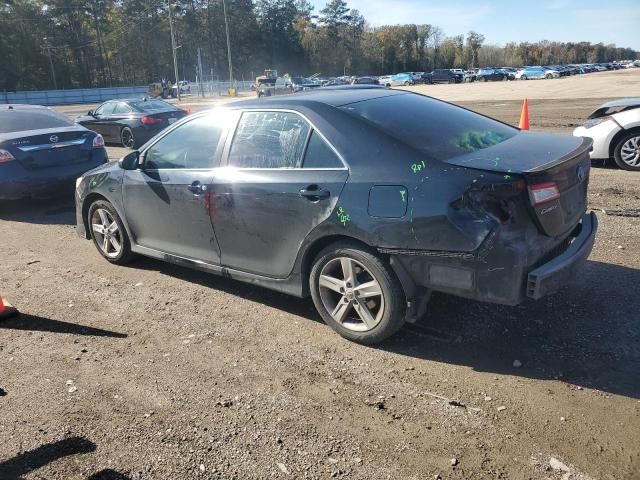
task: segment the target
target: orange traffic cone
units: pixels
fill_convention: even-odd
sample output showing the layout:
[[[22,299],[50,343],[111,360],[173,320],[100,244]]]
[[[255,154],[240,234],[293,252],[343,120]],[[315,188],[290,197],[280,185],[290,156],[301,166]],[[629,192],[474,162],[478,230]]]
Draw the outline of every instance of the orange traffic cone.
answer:
[[[2,299],[1,295],[0,297],[0,320],[14,316],[18,314],[18,310],[9,303]]]
[[[529,117],[528,100],[525,98],[523,105],[519,123],[519,128],[522,130],[530,130]]]

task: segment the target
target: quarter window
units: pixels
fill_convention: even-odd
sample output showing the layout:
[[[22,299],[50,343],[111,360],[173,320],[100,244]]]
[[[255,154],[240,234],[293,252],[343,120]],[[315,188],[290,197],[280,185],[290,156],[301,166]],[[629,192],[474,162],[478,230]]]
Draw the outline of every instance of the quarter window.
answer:
[[[216,152],[224,131],[224,120],[227,116],[217,113],[199,117],[176,128],[153,145],[145,154],[144,169],[198,169],[213,168],[215,164]]]
[[[296,168],[301,166],[304,149],[311,127],[299,114],[285,112],[272,112],[244,112],[239,122],[229,155],[229,165],[244,168]]]
[[[344,168],[344,166],[334,151],[324,139],[314,130],[311,135],[305,156],[303,167],[305,168]]]

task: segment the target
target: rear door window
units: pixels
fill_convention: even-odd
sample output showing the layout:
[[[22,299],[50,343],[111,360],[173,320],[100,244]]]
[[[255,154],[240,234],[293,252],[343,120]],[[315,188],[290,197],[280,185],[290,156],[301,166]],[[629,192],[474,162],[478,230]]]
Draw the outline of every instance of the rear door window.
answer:
[[[518,130],[510,126],[459,107],[424,96],[410,93],[381,97],[345,105],[340,108],[352,115],[363,119],[387,134],[425,154],[428,159],[444,161],[457,156],[484,149],[502,142],[516,135]]]
[[[0,133],[8,133],[13,132],[74,126],[74,124],[64,116],[52,110],[46,109],[31,109],[33,108],[21,109],[16,108],[14,109],[4,109],[0,111]]]
[[[236,130],[229,154],[228,165],[243,168],[297,168],[301,166],[304,150],[311,128],[309,124],[299,115],[291,112],[271,111],[252,111],[243,113]]]

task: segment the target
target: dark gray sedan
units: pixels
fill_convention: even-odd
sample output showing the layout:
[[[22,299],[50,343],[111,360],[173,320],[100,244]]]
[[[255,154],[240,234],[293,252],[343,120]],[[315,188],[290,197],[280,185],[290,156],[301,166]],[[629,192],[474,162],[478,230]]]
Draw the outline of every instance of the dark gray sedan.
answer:
[[[523,131],[450,104],[409,92],[362,88],[350,90],[331,90],[237,103],[185,118],[118,163],[93,170],[80,180],[76,192],[78,230],[81,236],[93,240],[100,254],[114,264],[124,264],[139,254],[227,276],[302,297],[311,296],[322,318],[343,337],[363,343],[377,343],[423,315],[432,290],[490,302],[515,305],[528,297],[538,299],[562,286],[591,251],[597,227],[596,216],[586,212],[590,140]]]
[[[130,149],[138,148],[165,128],[187,115],[187,112],[161,100],[144,98],[122,99],[107,101],[93,111],[89,111],[86,115],[76,118],[75,122],[102,135],[107,143],[118,144]]]

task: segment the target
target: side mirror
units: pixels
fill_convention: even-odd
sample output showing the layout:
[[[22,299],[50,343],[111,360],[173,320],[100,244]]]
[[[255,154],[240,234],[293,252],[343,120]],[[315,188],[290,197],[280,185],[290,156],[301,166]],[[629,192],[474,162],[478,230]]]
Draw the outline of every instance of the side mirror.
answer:
[[[93,110],[91,110],[87,112],[87,115],[90,116],[94,116],[94,114]]]
[[[136,150],[131,152],[123,157],[119,161],[119,165],[121,169],[128,170],[135,170],[139,168],[139,157],[140,153]]]

